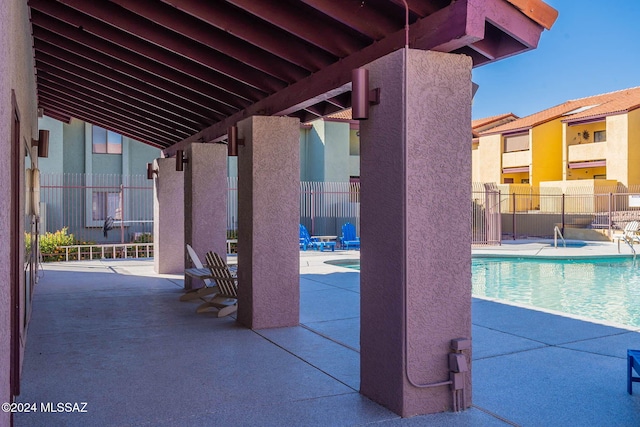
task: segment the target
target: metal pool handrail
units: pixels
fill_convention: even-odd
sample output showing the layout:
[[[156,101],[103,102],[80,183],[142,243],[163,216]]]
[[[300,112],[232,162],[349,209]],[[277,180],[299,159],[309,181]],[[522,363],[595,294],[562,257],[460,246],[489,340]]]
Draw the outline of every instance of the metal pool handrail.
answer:
[[[566,249],[566,242],[558,226],[555,226],[554,229],[554,247],[557,248],[557,239],[558,235],[559,235],[563,243],[563,245]]]

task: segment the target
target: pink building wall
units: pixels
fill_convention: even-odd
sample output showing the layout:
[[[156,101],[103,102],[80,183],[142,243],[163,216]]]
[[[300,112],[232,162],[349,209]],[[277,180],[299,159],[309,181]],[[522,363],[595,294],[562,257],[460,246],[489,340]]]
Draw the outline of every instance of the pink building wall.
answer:
[[[193,143],[188,146],[185,153],[188,163],[184,164],[184,244],[190,244],[202,261],[208,251],[213,251],[225,257],[227,249],[226,240],[227,214],[227,146],[222,144],[207,144]],[[204,283],[192,284],[193,278],[185,277],[185,289],[189,289],[193,286],[198,288]]]
[[[11,402],[10,383],[11,296],[11,266],[14,261],[20,267],[18,275],[20,293],[17,297],[20,302],[20,354],[22,358],[25,341],[25,321],[28,317],[23,303],[25,295],[22,267],[24,263],[24,240],[22,234],[18,235],[20,250],[14,254],[10,246],[11,226],[10,220],[13,207],[11,203],[11,157],[12,137],[11,133],[12,115],[12,90],[15,95],[16,102],[20,115],[20,145],[16,147],[20,172],[20,202],[19,229],[24,231],[24,158],[25,150],[30,148],[31,137],[37,137],[36,95],[33,54],[27,3],[19,0],[0,1],[0,81],[0,145],[4,154],[0,157],[0,180],[5,184],[0,191],[0,240],[6,243],[0,246],[0,402]],[[0,425],[9,425],[10,415],[1,411],[0,416]]]
[[[185,266],[184,219],[184,172],[176,171],[175,158],[159,158],[153,163],[158,170],[158,175],[154,177],[154,271],[161,274],[183,274]]]
[[[426,384],[449,381],[448,357],[451,339],[471,337],[471,292],[470,211],[468,207],[471,173],[471,151],[469,145],[469,131],[471,120],[471,59],[465,56],[415,50],[408,50],[406,75],[404,67],[405,51],[401,50],[368,64],[371,89],[380,88],[380,104],[371,107],[369,120],[361,123],[361,393],[404,417],[452,410],[451,386],[421,387]],[[471,404],[471,382],[467,374],[465,407]]]
[[[239,136],[244,139],[244,146],[239,146],[238,161],[238,213],[239,217],[238,240],[238,322],[253,329],[295,326],[299,325],[299,217],[300,193],[299,122],[298,118],[253,116],[238,123]]]

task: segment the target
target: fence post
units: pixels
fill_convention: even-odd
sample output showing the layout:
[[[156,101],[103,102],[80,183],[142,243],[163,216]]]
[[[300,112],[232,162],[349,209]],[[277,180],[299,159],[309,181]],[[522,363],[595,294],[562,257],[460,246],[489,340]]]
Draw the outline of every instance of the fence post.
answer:
[[[563,193],[562,196],[561,211],[562,209],[561,216],[561,232],[564,237],[565,233],[565,193]]]
[[[498,213],[499,231],[497,234],[498,240],[499,238],[499,244],[501,247],[502,239],[502,220],[501,199],[501,190],[498,190]]]
[[[119,194],[120,200],[120,225],[121,239],[121,243],[124,243],[124,221],[125,217],[124,212],[124,187],[122,183],[120,186],[120,196]]]
[[[609,195],[608,206],[608,236],[611,237],[612,235],[612,194],[610,191]]]
[[[514,191],[512,194],[513,199],[513,203],[512,210],[513,210],[512,217],[512,224],[513,240],[516,240],[516,194]]]
[[[315,231],[314,209],[314,194],[313,190],[310,190],[310,209],[311,229],[310,234],[313,235]]]

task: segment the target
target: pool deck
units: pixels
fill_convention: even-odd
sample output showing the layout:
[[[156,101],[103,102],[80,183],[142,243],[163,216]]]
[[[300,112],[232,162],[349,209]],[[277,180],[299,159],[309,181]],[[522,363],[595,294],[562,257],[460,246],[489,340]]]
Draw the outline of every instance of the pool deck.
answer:
[[[626,348],[640,348],[640,333],[637,329],[611,326],[480,299],[473,299],[473,408],[460,413],[444,413],[403,419],[359,394],[359,272],[323,263],[327,260],[357,258],[356,251],[308,252],[300,256],[301,316],[299,327],[254,331],[239,326],[232,317],[220,318],[195,314],[196,303],[180,302],[182,276],[155,274],[150,260],[69,262],[45,264],[44,275],[36,287],[23,371],[21,402],[87,402],[86,413],[16,413],[16,427],[53,426],[356,426],[506,426],[631,426],[640,425],[640,384],[636,384],[634,396],[626,393]],[[574,257],[575,252],[617,255],[616,244],[560,249],[542,247],[540,243],[524,242],[489,248],[474,248],[472,252],[499,255],[519,253],[536,256],[545,251]]]
[[[566,248],[560,240],[555,244],[553,240],[521,240],[503,240],[502,245],[490,246],[474,246],[472,249],[473,256],[490,257],[521,257],[544,258],[589,258],[618,257],[633,258],[633,252],[630,246],[624,242],[616,243],[601,241],[586,242],[566,240]],[[635,249],[640,256],[640,246],[636,245]]]

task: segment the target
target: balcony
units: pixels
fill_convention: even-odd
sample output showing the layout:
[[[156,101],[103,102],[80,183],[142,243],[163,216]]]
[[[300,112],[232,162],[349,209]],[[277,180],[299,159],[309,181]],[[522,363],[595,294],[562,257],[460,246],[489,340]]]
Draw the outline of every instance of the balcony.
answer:
[[[607,159],[607,142],[598,142],[596,143],[591,143],[571,145],[568,148],[568,162],[580,162]]]
[[[531,150],[525,150],[521,151],[508,152],[502,154],[502,167],[505,168],[517,167],[528,166],[531,164]]]

